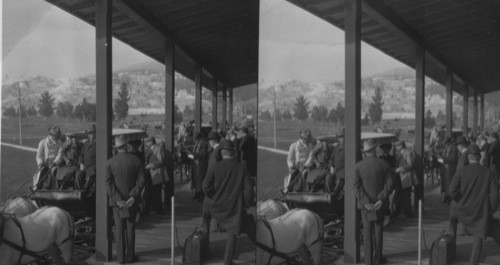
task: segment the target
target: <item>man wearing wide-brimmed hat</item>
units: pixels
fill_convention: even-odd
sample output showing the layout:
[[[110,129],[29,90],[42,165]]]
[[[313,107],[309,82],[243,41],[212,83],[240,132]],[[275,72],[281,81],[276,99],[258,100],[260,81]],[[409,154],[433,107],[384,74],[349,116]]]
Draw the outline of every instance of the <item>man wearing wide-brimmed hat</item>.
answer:
[[[36,160],[39,170],[39,174],[35,177],[34,184],[35,189],[41,187],[45,182],[46,188],[57,188],[55,185],[55,181],[52,181],[57,169],[56,165],[61,162],[62,154],[62,149],[64,144],[61,138],[61,131],[59,126],[52,126],[48,129],[49,133],[49,136],[41,140],[39,143],[36,155]],[[50,168],[51,172],[47,173]]]
[[[373,139],[369,139],[364,142],[362,151],[364,155],[363,160],[357,163],[354,170],[354,190],[358,202],[357,205],[361,211],[364,233],[364,261],[367,265],[384,263],[385,259],[382,254],[383,244],[383,231],[384,209],[387,206],[389,195],[392,190],[392,183],[393,175],[389,164],[382,159],[377,157],[375,150],[377,144]]]
[[[108,160],[107,165],[107,173],[105,177],[105,182],[110,204],[113,208],[113,212],[115,224],[116,255],[119,263],[133,262],[138,259],[135,253],[135,226],[136,216],[139,208],[138,204],[144,184],[145,179],[144,174],[144,166],[141,160],[136,156],[127,152],[128,147],[124,135],[120,135],[115,138],[115,147],[117,151],[116,155]]]
[[[472,265],[478,264],[481,251],[482,242],[488,234],[490,212],[497,209],[498,191],[496,178],[492,172],[478,163],[481,156],[479,147],[472,143],[467,150],[468,164],[461,170],[457,172],[450,186],[450,193],[452,198],[450,218],[450,227],[449,232],[452,236],[456,237],[458,222],[460,221],[473,235],[473,242],[470,263]]]
[[[290,177],[289,183],[287,186],[288,191],[303,191],[307,188],[306,185],[307,169],[312,163],[313,154],[315,142],[314,144],[314,138],[313,138],[309,129],[305,129],[299,132],[299,140],[291,144],[288,152],[287,161],[288,169],[289,167]]]

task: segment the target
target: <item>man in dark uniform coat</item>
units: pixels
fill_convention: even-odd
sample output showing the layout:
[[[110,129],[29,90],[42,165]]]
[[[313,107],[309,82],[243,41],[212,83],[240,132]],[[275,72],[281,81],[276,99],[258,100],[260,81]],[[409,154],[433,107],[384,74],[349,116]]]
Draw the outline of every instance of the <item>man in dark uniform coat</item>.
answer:
[[[454,236],[456,236],[457,225],[459,220],[474,236],[473,247],[471,255],[470,264],[474,265],[478,263],[482,245],[482,240],[487,237],[489,213],[497,209],[497,201],[498,191],[494,174],[488,168],[482,167],[479,163],[480,156],[480,151],[478,146],[474,144],[467,149],[469,164],[461,170],[457,172],[450,186],[450,193],[453,200],[451,205],[450,224],[450,233]]]
[[[209,154],[207,174],[215,164],[222,160],[221,149],[219,142],[219,135],[214,130],[208,134],[208,139],[210,147]],[[212,216],[210,212],[210,208],[208,204],[208,199],[205,197],[203,201],[203,220],[202,227],[208,232],[210,231],[210,227],[211,221]],[[215,232],[223,232],[223,228],[217,223]],[[205,178],[208,176],[206,174]]]
[[[500,176],[500,146],[498,142],[498,135],[496,132],[492,132],[490,133],[489,134],[489,143],[490,168],[493,172],[497,178],[497,182],[499,180]]]
[[[450,203],[451,199],[449,192],[449,186],[455,174],[458,162],[459,155],[459,151],[453,142],[450,137],[446,137],[446,146],[444,152],[443,150],[442,158],[444,165],[444,171],[443,178],[441,182],[441,191],[444,197],[442,202],[446,203]],[[463,141],[463,139],[460,140]],[[463,160],[462,163],[463,165]]]
[[[340,200],[343,196],[344,192],[343,192],[345,180],[345,156],[344,143],[345,131],[341,130],[339,134],[337,135],[339,143],[334,148],[330,157],[329,165],[330,167],[330,174],[327,175],[325,182],[325,190],[330,193],[335,194],[336,198]]]
[[[80,172],[76,174],[75,184],[77,189],[85,191],[90,194],[93,194],[95,189],[96,163],[96,143],[95,138],[96,130],[95,125],[91,125],[87,131],[88,139],[83,145],[79,158]]]
[[[140,198],[140,193],[144,185],[144,166],[142,162],[138,157],[127,152],[127,143],[124,136],[121,135],[115,138],[115,147],[117,150],[117,154],[108,160],[107,167],[107,172],[105,182],[110,204],[113,208],[113,215],[115,223],[116,256],[119,263],[127,263],[136,261],[138,259],[135,253],[135,222],[138,209],[138,202]]]
[[[388,163],[380,158],[376,157],[375,152],[376,143],[372,138],[364,142],[363,152],[365,156],[364,159],[356,164],[354,172],[354,190],[358,203],[358,207],[361,211],[364,233],[364,262],[368,265],[385,263],[385,259],[382,254],[383,246],[383,229],[384,211],[382,208],[386,206],[388,202],[389,195],[392,189],[392,171]]]
[[[236,236],[240,235],[242,229],[243,217],[245,208],[250,207],[253,203],[253,190],[250,179],[250,175],[245,166],[237,162],[234,156],[235,146],[230,140],[224,139],[221,143],[221,152],[223,160],[217,163],[210,168],[203,183],[203,189],[206,195],[206,203],[212,215],[227,232],[227,237],[224,261],[227,265],[231,264],[235,253]]]

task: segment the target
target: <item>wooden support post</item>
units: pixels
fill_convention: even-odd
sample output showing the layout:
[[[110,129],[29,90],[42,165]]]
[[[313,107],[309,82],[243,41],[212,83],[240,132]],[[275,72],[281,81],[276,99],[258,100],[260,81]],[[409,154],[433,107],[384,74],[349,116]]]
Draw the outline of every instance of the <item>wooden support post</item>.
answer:
[[[447,68],[446,83],[446,136],[451,137],[452,135],[452,131],[453,107],[452,109],[453,103],[453,74],[451,70]]]
[[[233,105],[233,88],[230,88],[229,91],[229,109],[228,116],[229,121],[228,121],[230,126],[232,127],[233,125]]]
[[[424,187],[423,185],[424,181],[423,172],[424,146],[424,128],[425,106],[425,48],[418,44],[416,51],[416,111],[415,138],[415,151],[417,155],[419,164],[417,167],[416,173],[420,184],[415,187],[415,202],[420,200],[424,201]],[[414,204],[417,206],[417,203]]]
[[[95,0],[96,32],[96,110],[99,115],[97,115],[96,134],[96,236],[96,240],[95,244],[97,261],[110,261],[112,256],[112,249],[109,222],[110,218],[109,214],[108,199],[105,181],[107,161],[111,156],[112,116],[112,31],[111,27],[112,23],[112,4],[111,0]]]
[[[353,0],[351,1],[345,1],[345,104],[346,108],[345,117],[346,123],[345,138],[345,170],[346,176],[350,176],[354,169],[355,165],[361,158],[360,150],[361,144],[361,76],[361,0]],[[359,224],[359,215],[356,205],[356,199],[353,187],[353,178],[345,177],[345,210],[344,221],[345,225],[344,244],[344,264],[354,264],[358,263],[360,259]]]
[[[477,90],[474,90],[474,97],[473,118],[473,122],[472,133],[473,137],[475,137],[477,136],[478,118],[478,94]]]
[[[202,114],[202,101],[201,97],[202,93],[202,68],[201,64],[197,63],[195,65],[195,119],[195,132],[201,132]]]
[[[484,93],[481,93],[480,100],[480,123],[479,127],[480,127],[479,133],[485,132],[485,106],[484,97]]]
[[[226,130],[227,112],[227,95],[226,88],[224,85],[222,88],[222,116],[221,127],[222,131],[226,132],[228,130]]]
[[[466,85],[464,85],[463,98],[463,124],[462,128],[464,135],[467,135],[468,131],[468,114],[469,108],[468,110],[469,102],[469,87],[466,83]]]
[[[212,96],[212,131],[216,131],[217,129],[218,102],[218,82],[215,78],[213,81]]]
[[[174,140],[175,136],[174,132],[175,116],[175,44],[167,38],[165,40],[165,111],[165,118],[164,122],[165,124],[165,157],[167,174],[171,180],[166,184],[165,197],[166,206],[170,201],[170,197],[174,195],[174,166],[173,161],[175,152],[174,147]],[[171,248],[176,247],[172,245]]]

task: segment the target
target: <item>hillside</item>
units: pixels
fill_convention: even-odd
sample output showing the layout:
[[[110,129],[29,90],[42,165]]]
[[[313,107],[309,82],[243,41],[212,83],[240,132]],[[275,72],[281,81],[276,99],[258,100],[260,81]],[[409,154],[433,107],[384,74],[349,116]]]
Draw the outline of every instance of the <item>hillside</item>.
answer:
[[[309,103],[309,109],[311,110],[313,106],[318,106],[322,105],[330,109],[337,106],[338,102],[344,105],[344,101],[345,91],[343,82],[327,83],[307,83],[295,80],[290,80],[268,81],[262,80],[259,84],[259,111],[272,110],[273,106],[273,94],[276,93],[276,107],[282,111],[287,110],[292,110],[297,97],[303,95]],[[402,68],[398,68],[368,77],[363,78],[362,83],[362,114],[366,113],[374,95],[376,87],[381,87],[384,102],[383,109],[383,114],[385,119],[401,118],[414,118],[415,102],[415,79],[413,71]],[[428,78],[426,86],[426,108],[430,109],[435,116],[440,109],[444,111],[445,103],[445,88]],[[455,95],[453,108],[457,112],[457,116],[461,117],[462,106],[460,97]]]

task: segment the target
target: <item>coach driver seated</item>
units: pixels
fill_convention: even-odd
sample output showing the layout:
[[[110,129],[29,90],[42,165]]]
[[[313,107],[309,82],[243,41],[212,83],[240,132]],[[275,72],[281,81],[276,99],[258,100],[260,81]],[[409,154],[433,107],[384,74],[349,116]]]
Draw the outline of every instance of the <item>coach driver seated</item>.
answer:
[[[288,154],[287,159],[287,163],[289,170],[290,174],[290,178],[289,183],[287,189],[289,191],[304,191],[307,189],[306,185],[307,169],[312,163],[312,154],[314,147],[314,140],[311,134],[310,130],[306,129],[299,133],[300,139],[297,141],[291,144]]]

